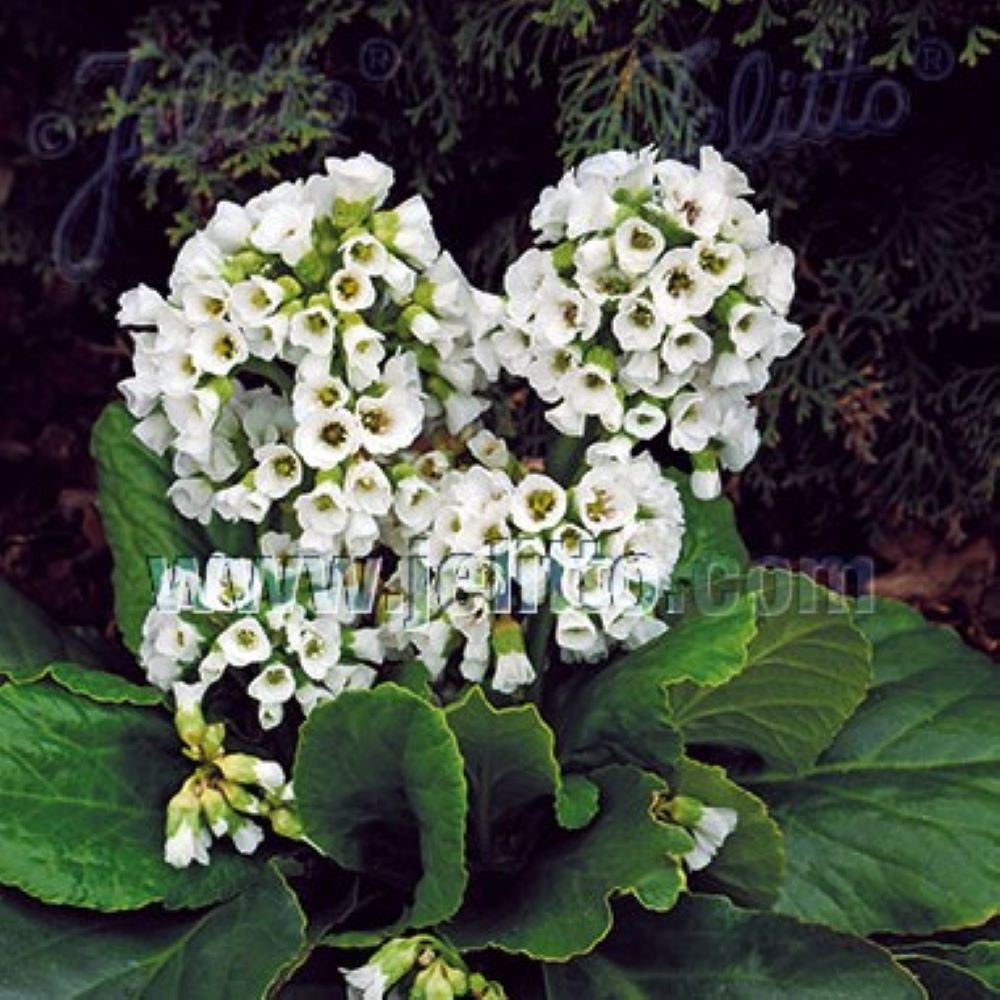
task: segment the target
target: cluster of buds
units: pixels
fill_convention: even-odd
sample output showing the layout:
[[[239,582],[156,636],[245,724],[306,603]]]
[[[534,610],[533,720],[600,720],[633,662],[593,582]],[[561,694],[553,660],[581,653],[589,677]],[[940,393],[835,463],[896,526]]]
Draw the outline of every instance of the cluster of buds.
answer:
[[[506,1000],[507,994],[499,983],[488,980],[480,973],[472,972],[457,953],[432,936],[422,934],[389,941],[373,954],[366,964],[356,969],[342,970],[346,980],[349,1000],[383,1000],[387,995],[414,1000],[452,1000],[457,997],[472,1000]]]
[[[207,866],[212,839],[229,836],[239,853],[253,854],[265,836],[258,820],[266,820],[276,834],[298,840],[302,835],[302,827],[295,811],[293,791],[280,764],[243,753],[225,753],[223,723],[206,723],[198,700],[187,697],[183,685],[178,685],[175,724],[187,757],[197,763],[197,768],[168,803],[164,855],[166,862],[178,868],[188,867],[193,861]]]

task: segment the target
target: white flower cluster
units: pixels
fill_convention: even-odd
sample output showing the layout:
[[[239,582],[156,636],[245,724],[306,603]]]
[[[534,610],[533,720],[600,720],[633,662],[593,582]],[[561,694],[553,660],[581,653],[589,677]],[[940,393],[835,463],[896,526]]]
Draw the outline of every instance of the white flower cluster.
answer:
[[[399,486],[383,524],[383,547],[366,561],[348,561],[342,579],[325,578],[333,593],[331,606],[317,607],[315,582],[302,575],[307,556],[291,536],[268,533],[262,537],[263,560],[213,558],[208,562],[194,610],[152,609],[145,622],[140,659],[152,683],[166,689],[178,681],[196,681],[201,696],[220,680],[238,677],[265,730],[282,724],[288,707],[297,703],[303,714],[346,689],[372,686],[384,662],[417,659],[442,689],[450,682],[487,682],[498,692],[510,695],[534,681],[535,669],[526,651],[524,630],[532,628],[544,606],[555,616],[554,638],[564,660],[601,660],[616,644],[635,649],[667,628],[657,614],[682,546],[684,515],[678,491],[649,455],[633,456],[627,437],[591,445],[576,480],[569,488],[513,459],[502,440],[482,429],[468,440],[468,461],[456,465],[447,453],[430,450],[391,470]],[[383,555],[392,571],[382,580]]]
[[[525,648],[523,628],[537,622],[537,610],[546,604],[555,615],[554,637],[564,660],[599,660],[617,643],[633,648],[659,635],[667,627],[656,615],[658,599],[668,587],[681,547],[684,518],[678,490],[648,455],[631,456],[631,442],[623,437],[589,447],[582,472],[567,490],[542,472],[530,472],[510,457],[504,444],[483,430],[469,444],[480,464],[439,473],[436,479],[415,474],[403,483],[431,498],[424,516],[401,527],[412,549],[419,553],[418,574],[399,572],[390,584],[402,593],[406,614],[390,617],[385,624],[386,641],[402,655],[416,653],[436,681],[454,658],[463,680],[488,683],[500,693],[511,694],[534,681],[535,670]]]
[[[261,566],[248,559],[229,559],[219,555],[209,563],[197,610],[185,612],[152,609],[145,619],[139,659],[153,685],[176,691],[181,680],[189,701],[200,703],[215,684],[236,677],[254,705],[261,728],[268,731],[283,723],[288,706],[297,704],[307,716],[314,706],[346,690],[371,687],[385,655],[378,629],[364,626],[364,616],[353,609],[349,600],[337,600],[331,608],[311,613],[297,595],[303,578],[298,567],[289,575],[287,565],[274,561],[275,580],[293,580],[292,590],[272,604],[264,598],[267,586]],[[285,549],[285,560],[294,545],[288,536],[264,535],[263,549]]]
[[[134,433],[157,454],[170,453],[176,478],[169,495],[183,516],[207,523],[212,515],[262,524],[274,512],[273,522],[302,534],[305,546],[323,551],[342,543],[353,555],[367,551],[378,537],[376,522],[390,487],[380,466],[439,424],[456,434],[489,405],[480,395],[492,363],[491,347],[483,334],[496,323],[498,300],[472,289],[448,253],[441,252],[425,202],[416,196],[391,209],[382,208],[394,179],[392,170],[365,153],[352,159],[327,159],[326,174],[281,184],[241,206],[223,201],[205,229],[192,237],[178,253],[167,299],[143,285],[123,296],[118,320],[134,332],[136,373],[121,384],[129,410],[139,420]]]
[[[771,362],[788,354],[802,339],[801,329],[785,318],[794,292],[792,251],[769,239],[769,220],[743,197],[751,192],[745,176],[710,148],[703,148],[699,168],[659,158],[649,149],[636,153],[615,151],[590,157],[543,193],[530,218],[539,245],[525,252],[505,273],[506,317],[503,329],[492,337],[497,355],[508,372],[525,379],[547,404],[549,421],[565,435],[582,436],[588,419],[599,422],[607,433],[623,432],[638,440],[649,440],[668,428],[671,447],[693,455],[695,494],[706,499],[719,493],[718,465],[738,471],[753,457],[759,443],[754,410],[747,399],[767,386]]]

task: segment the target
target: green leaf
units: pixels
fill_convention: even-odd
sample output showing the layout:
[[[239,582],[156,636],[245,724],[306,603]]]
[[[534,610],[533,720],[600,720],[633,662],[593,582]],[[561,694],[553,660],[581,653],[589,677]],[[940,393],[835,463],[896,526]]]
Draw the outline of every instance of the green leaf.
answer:
[[[555,738],[533,703],[497,709],[489,703],[480,686],[475,685],[458,701],[449,706],[445,713],[448,724],[454,733],[462,756],[469,788],[470,838],[475,850],[470,861],[495,864],[506,843],[516,839],[525,818],[524,813],[537,804],[546,803],[558,820],[571,829],[587,825],[597,811],[597,788],[581,777],[564,790],[562,773],[555,755]]]
[[[427,926],[447,919],[459,908],[465,888],[466,783],[457,743],[443,712],[409,691],[390,683],[368,691],[349,691],[314,710],[302,728],[294,768],[294,782],[299,810],[307,835],[317,848],[350,871],[368,872],[412,893],[412,906],[406,922],[411,926]]]
[[[125,704],[103,704],[44,682],[28,685],[6,685],[0,689],[0,880],[44,901],[110,911],[135,909],[161,900],[174,907],[199,907],[233,894],[260,869],[257,863],[216,849],[210,867],[177,871],[163,861],[163,831],[166,803],[190,771],[166,714]]]
[[[594,819],[600,807],[600,789],[592,780],[580,774],[569,774],[563,776],[561,785],[557,792],[556,803],[556,816],[560,825],[566,829],[573,830],[584,828]]]
[[[267,865],[253,882],[232,899],[197,917],[173,915],[94,915],[63,907],[47,907],[9,891],[0,898],[0,938],[4,943],[4,958],[0,965],[0,996],[34,1000],[104,1000],[111,997],[139,1000],[185,1000],[199,996],[216,1000],[244,1000],[264,996],[271,984],[299,955],[305,944],[305,919],[292,892],[274,869]]]
[[[684,508],[685,525],[682,549],[672,577],[675,584],[692,584],[697,587],[711,579],[717,579],[721,576],[741,576],[749,562],[749,557],[736,526],[733,506],[725,496],[706,501],[696,499],[691,492],[689,475],[668,469],[666,473],[678,487]]]
[[[925,956],[905,956],[898,956],[898,960],[917,976],[931,998],[935,1000],[990,1000],[1000,996],[1000,992],[992,989],[982,980],[969,970],[940,958]]]
[[[884,1000],[920,1000],[925,996],[916,982],[884,950],[868,942],[778,915],[740,910],[721,897],[688,896],[668,916],[647,913],[632,904],[617,908],[615,932],[595,953],[561,966],[546,966],[547,1000],[724,1000],[773,1000],[778,997],[799,1000],[851,1000],[857,998]]]
[[[749,644],[755,633],[755,594],[735,595],[713,614],[690,613],[681,618],[659,639],[621,658],[578,683],[560,711],[559,744],[563,758],[576,764],[597,765],[612,761],[631,762],[660,771],[680,758],[682,744],[667,702],[667,687],[688,679],[704,685],[717,685],[738,673],[746,664]]]
[[[738,824],[708,868],[691,876],[695,889],[702,887],[723,892],[739,904],[764,909],[769,908],[777,901],[785,870],[785,852],[782,834],[761,800],[729,779],[723,769],[686,759],[677,766],[670,783],[674,792],[693,797],[710,806],[732,808],[738,813]]]
[[[53,663],[47,670],[47,676],[66,689],[95,701],[116,704],[128,704],[140,706],[154,706],[163,704],[163,693],[153,687],[134,684],[118,676],[71,662]]]
[[[994,737],[1000,700],[1000,672],[985,656],[963,645],[953,632],[928,625],[916,612],[882,601],[873,615],[858,615],[858,621],[874,640],[875,679],[870,695],[817,766],[799,778],[766,774],[753,778],[753,785],[769,803],[785,834],[788,853],[788,875],[779,906],[784,911],[862,934],[877,931],[920,933],[979,924],[998,912],[997,873],[1000,869],[1000,745]]]
[[[776,769],[795,771],[810,766],[828,745],[863,698],[870,678],[870,649],[867,640],[853,622],[846,600],[805,578],[778,571],[763,572],[756,633],[749,647],[747,668],[727,683],[713,689],[687,684],[671,688],[670,697],[674,721],[687,743],[744,748],[757,754]]]
[[[601,809],[589,827],[572,833],[554,830],[536,840],[541,846],[516,870],[499,872],[473,880],[465,907],[446,929],[447,937],[461,948],[494,947],[556,962],[587,951],[608,934],[612,924],[611,897],[624,894],[635,896],[645,907],[663,912],[673,907],[685,883],[679,858],[693,847],[693,841],[683,829],[654,820],[651,810],[656,798],[667,787],[660,778],[630,766],[612,765],[589,775],[600,790]]]
[[[139,647],[143,622],[155,598],[148,560],[153,556],[172,560],[182,556],[205,557],[217,550],[235,557],[253,552],[254,534],[252,526],[246,524],[226,525],[215,519],[208,529],[180,517],[166,495],[175,478],[169,460],[148,450],[132,433],[134,422],[120,402],[108,405],[95,425],[92,440],[92,453],[97,463],[100,507],[105,531],[114,562],[113,576],[116,618],[126,645],[134,652]]]
[[[76,659],[96,666],[96,655],[85,642],[70,630],[63,628],[49,618],[45,612],[0,577],[0,676],[21,683],[30,682],[44,675],[49,664],[60,659]]]
[[[913,960],[938,962],[961,970],[966,976],[973,978],[988,991],[987,995],[1000,996],[1000,940],[983,940],[964,945],[956,945],[933,941],[904,946],[901,950],[900,959],[911,964]],[[939,979],[954,978],[961,984],[962,979],[941,974]],[[926,980],[920,968],[914,968],[922,978]],[[971,996],[977,995],[972,991]]]

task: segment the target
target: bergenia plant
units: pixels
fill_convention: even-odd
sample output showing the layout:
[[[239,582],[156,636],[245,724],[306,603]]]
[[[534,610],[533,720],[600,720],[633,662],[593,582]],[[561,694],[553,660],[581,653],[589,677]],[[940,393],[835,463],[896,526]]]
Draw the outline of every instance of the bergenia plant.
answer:
[[[696,168],[644,151],[594,155],[543,192],[530,218],[537,242],[509,266],[500,296],[474,288],[438,241],[424,200],[392,197],[393,170],[368,155],[326,161],[326,173],[279,185],[241,205],[221,202],[208,225],[183,246],[163,292],[143,286],[122,295],[119,319],[134,339],[134,372],[94,429],[101,510],[113,558],[117,639],[58,626],[6,586],[0,644],[0,898],[0,995],[23,998],[110,997],[604,1000],[614,998],[987,996],[1000,987],[991,935],[930,936],[984,924],[1000,910],[1000,756],[992,739],[1000,677],[990,663],[900,604],[839,596],[806,577],[750,564],[721,491],[721,471],[743,469],[759,447],[753,399],[803,334],[789,319],[795,257],[775,241],[741,171],[706,148]]]

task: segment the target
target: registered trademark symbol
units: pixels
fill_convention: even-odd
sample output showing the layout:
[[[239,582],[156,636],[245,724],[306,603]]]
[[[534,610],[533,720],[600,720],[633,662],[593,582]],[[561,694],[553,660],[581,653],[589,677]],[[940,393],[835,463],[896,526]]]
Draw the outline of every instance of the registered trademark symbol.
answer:
[[[387,81],[395,75],[401,62],[401,54],[398,47],[388,38],[380,37],[373,37],[363,43],[359,52],[359,66],[361,74],[366,80],[377,83]]]
[[[955,64],[955,53],[951,44],[945,39],[938,37],[928,37],[919,41],[914,52],[913,65],[913,72],[920,79],[926,82],[935,82],[943,80],[951,74]]]

